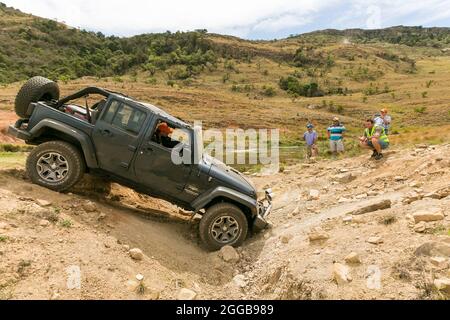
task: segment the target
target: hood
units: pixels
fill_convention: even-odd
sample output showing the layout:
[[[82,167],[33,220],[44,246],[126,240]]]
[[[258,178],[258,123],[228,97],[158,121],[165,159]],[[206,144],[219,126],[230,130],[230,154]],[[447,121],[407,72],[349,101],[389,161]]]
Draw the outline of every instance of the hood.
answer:
[[[209,175],[213,178],[221,182],[223,185],[235,190],[243,193],[253,198],[256,198],[256,189],[253,184],[240,173],[240,172],[218,160],[207,155],[203,158],[205,162],[210,165]]]

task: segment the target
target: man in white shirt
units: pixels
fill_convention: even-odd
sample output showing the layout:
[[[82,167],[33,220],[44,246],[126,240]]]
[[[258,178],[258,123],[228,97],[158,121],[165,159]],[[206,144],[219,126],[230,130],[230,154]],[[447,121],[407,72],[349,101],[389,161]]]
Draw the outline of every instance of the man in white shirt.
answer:
[[[383,126],[385,129],[385,133],[388,134],[391,126],[391,122],[392,120],[390,115],[388,115],[388,110],[385,108],[381,110],[381,117],[383,120]]]

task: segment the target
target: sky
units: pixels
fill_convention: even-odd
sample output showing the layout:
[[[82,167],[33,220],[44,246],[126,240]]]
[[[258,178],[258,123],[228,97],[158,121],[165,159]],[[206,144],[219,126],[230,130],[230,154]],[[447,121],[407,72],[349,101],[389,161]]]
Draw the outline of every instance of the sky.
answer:
[[[99,31],[107,35],[128,36],[145,33],[172,31],[189,31],[197,29],[206,29],[210,32],[237,36],[246,39],[262,39],[267,40],[284,38],[290,35],[331,28],[338,29],[356,28],[373,29],[399,25],[432,27],[430,26],[450,27],[450,0],[426,0],[418,1],[396,0],[383,0],[379,1],[369,0],[248,0],[145,0],[95,0],[0,0],[6,4],[27,13],[63,22],[70,26],[93,31]]]

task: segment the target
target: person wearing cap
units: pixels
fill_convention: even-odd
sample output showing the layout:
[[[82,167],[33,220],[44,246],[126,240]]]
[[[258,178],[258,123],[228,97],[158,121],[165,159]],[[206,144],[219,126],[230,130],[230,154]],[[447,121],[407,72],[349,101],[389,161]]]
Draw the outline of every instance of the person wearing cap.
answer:
[[[360,147],[371,149],[373,153],[371,157],[377,160],[381,160],[383,157],[382,150],[389,148],[389,140],[387,135],[386,135],[384,127],[376,124],[373,119],[367,119],[364,125],[365,127],[364,135],[360,139]]]
[[[330,141],[330,150],[333,155],[335,155],[344,152],[344,142],[343,144],[344,133],[347,129],[340,123],[340,119],[336,116],[333,120],[333,124],[327,129],[327,134]]]
[[[385,130],[386,135],[387,134],[389,134],[389,132],[391,125],[392,119],[390,115],[388,115],[388,110],[385,108],[384,108],[380,111],[381,113],[381,117],[383,121],[382,127],[383,126]]]
[[[318,149],[317,145],[318,135],[316,131],[315,132],[314,127],[311,123],[307,123],[307,131],[304,133],[303,138],[306,143],[307,151],[307,158],[316,157],[318,154]]]

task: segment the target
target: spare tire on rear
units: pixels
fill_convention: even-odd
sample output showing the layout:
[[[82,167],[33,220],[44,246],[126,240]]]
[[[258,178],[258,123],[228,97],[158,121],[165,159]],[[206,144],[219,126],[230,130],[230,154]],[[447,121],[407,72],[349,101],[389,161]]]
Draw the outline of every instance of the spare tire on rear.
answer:
[[[53,81],[43,77],[37,76],[30,79],[22,86],[17,95],[15,101],[15,111],[18,116],[23,119],[29,118],[30,115],[26,113],[31,102],[45,101],[58,100],[60,96],[60,92],[58,84]]]

